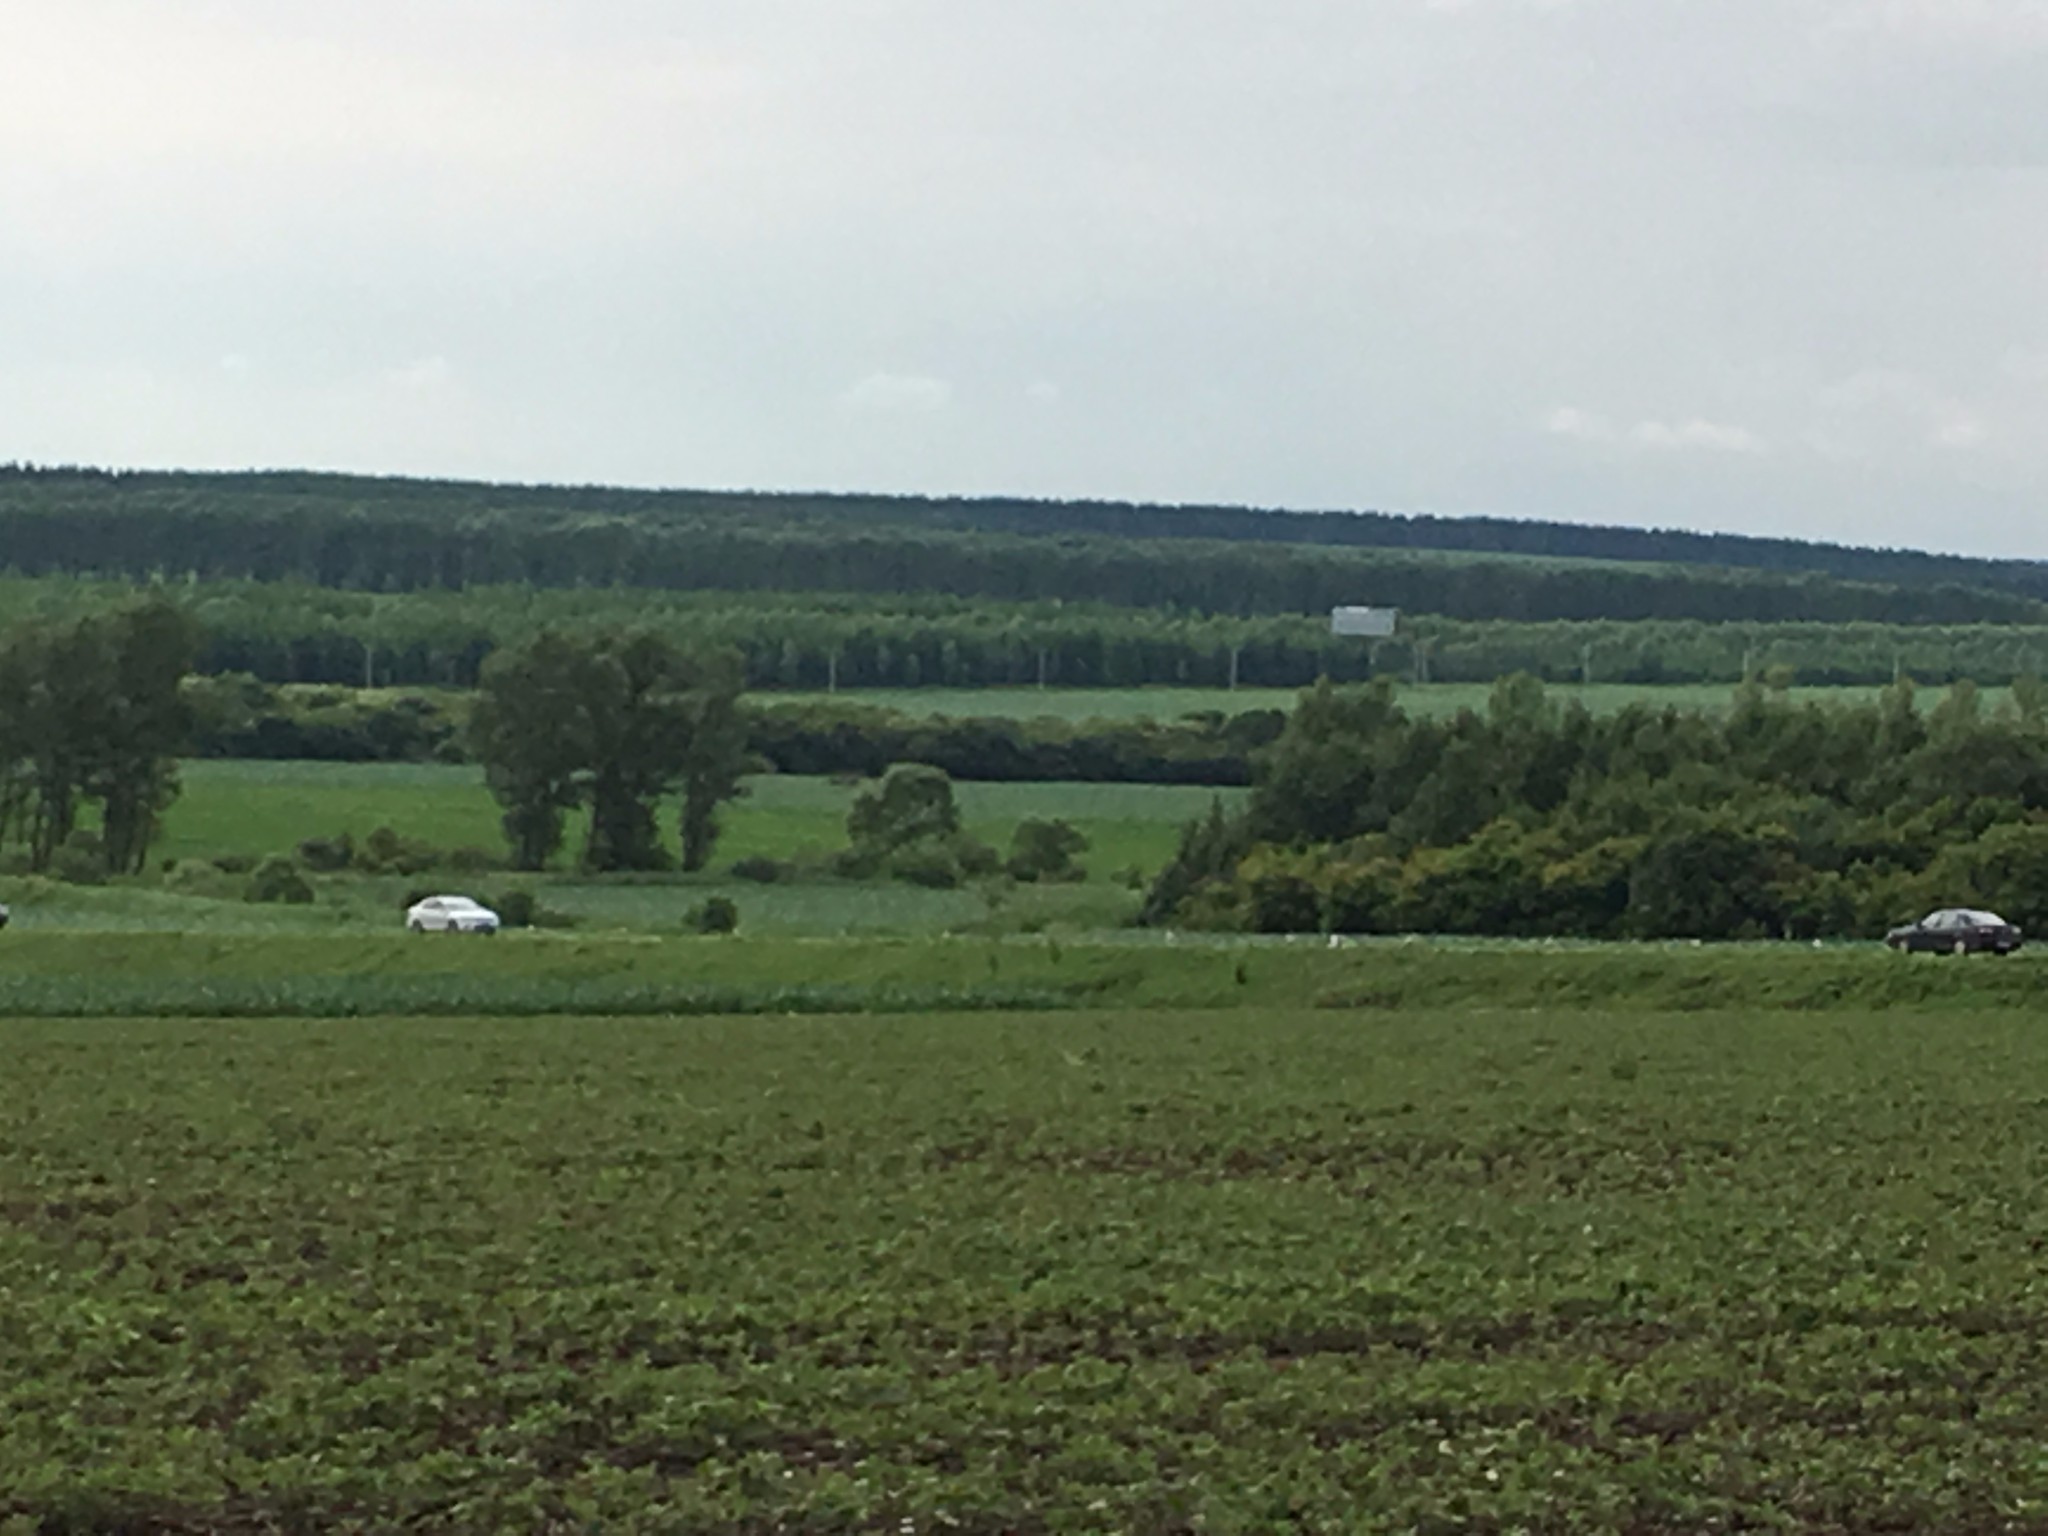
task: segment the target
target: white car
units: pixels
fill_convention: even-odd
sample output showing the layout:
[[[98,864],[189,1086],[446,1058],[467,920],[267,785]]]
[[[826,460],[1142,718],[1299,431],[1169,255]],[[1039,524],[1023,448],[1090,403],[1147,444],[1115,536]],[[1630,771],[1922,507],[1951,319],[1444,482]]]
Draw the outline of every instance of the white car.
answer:
[[[411,932],[476,933],[495,935],[500,927],[499,916],[493,911],[464,895],[429,896],[410,907],[406,913],[406,926]]]

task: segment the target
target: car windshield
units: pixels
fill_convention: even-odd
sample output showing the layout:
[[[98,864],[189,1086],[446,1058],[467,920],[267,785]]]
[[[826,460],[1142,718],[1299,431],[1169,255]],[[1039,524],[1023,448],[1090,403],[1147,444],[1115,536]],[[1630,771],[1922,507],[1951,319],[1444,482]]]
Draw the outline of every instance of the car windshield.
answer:
[[[1987,911],[1977,910],[1972,910],[1961,915],[1970,923],[1977,926],[2004,926],[2004,919],[1996,914]]]

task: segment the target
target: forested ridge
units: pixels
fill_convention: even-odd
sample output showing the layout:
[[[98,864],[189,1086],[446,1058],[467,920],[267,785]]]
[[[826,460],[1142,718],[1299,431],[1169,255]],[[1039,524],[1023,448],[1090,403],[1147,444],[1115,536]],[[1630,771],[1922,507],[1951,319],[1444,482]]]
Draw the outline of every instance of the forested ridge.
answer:
[[[998,601],[1044,599],[1237,616],[1317,613],[1342,603],[1369,602],[1458,620],[1946,623],[2048,623],[2048,566],[1748,538],[1481,519],[1066,502],[510,486],[293,473],[195,474],[0,467],[0,566],[25,575],[89,573],[115,577],[292,580],[338,589],[395,592],[518,583],[543,588],[634,587],[686,590],[952,594]]]

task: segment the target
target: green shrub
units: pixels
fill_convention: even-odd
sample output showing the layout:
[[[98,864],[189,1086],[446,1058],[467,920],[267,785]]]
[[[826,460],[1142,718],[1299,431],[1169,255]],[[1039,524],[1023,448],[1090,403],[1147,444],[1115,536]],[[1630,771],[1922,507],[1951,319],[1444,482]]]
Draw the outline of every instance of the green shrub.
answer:
[[[96,833],[77,829],[53,853],[48,872],[52,877],[65,883],[77,885],[97,885],[105,883],[107,868],[104,847]]]
[[[1010,855],[1004,866],[1013,879],[1023,882],[1071,883],[1085,879],[1085,872],[1074,860],[1090,846],[1087,837],[1064,819],[1028,818],[1018,824],[1013,837]]]
[[[243,894],[244,882],[222,870],[210,860],[189,859],[173,862],[165,878],[165,888],[180,894],[227,900]]]
[[[532,891],[522,888],[511,888],[497,894],[488,904],[497,912],[502,928],[529,928],[536,925],[536,919],[540,912],[540,902]]]
[[[346,831],[333,838],[311,838],[301,841],[297,846],[298,861],[305,867],[316,872],[333,873],[348,869],[354,860],[355,850],[352,836]]]
[[[892,766],[883,778],[856,798],[846,820],[850,845],[881,857],[912,844],[952,837],[962,825],[948,774],[923,764],[902,763]]]
[[[1001,859],[995,849],[964,832],[958,832],[947,840],[947,846],[964,876],[970,878],[982,878],[996,873],[1002,868]]]
[[[314,900],[314,892],[293,861],[283,856],[275,856],[262,861],[252,876],[247,887],[245,898],[248,902],[299,905],[311,904]]]
[[[716,895],[688,911],[684,920],[686,928],[695,933],[709,935],[733,933],[738,928],[739,916],[736,904],[728,898]]]
[[[924,840],[898,849],[887,858],[881,869],[887,877],[930,889],[955,889],[963,882],[963,873],[957,860],[945,843],[938,840]]]
[[[757,855],[737,860],[731,867],[730,873],[736,878],[764,884],[780,882],[791,878],[796,871],[791,863]]]
[[[421,841],[403,837],[389,826],[380,826],[371,832],[357,855],[357,866],[369,873],[418,874],[435,867],[438,862],[437,851]]]

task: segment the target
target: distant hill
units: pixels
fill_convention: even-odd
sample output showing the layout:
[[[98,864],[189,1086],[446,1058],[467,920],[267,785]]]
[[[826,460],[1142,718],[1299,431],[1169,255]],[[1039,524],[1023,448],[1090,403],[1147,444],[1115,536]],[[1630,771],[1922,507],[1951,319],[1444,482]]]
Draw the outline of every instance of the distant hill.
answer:
[[[529,486],[295,472],[130,472],[0,465],[0,565],[19,572],[257,577],[367,590],[454,588],[477,583],[950,593],[1011,599],[1059,598],[1208,612],[1310,612],[1337,602],[1374,601],[1466,619],[1671,618],[1721,622],[2037,623],[2048,617],[2048,562],[1994,560],[1735,535],[1375,512],[1314,512],[1111,502]]]

